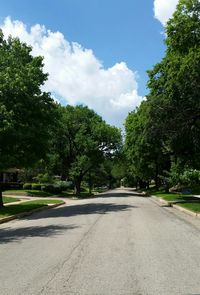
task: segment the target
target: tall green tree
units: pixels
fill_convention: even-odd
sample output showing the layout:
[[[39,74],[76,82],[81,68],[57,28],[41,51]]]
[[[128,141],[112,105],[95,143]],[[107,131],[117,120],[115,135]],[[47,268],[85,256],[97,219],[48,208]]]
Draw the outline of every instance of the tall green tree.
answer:
[[[148,71],[149,76],[148,87],[150,91],[145,102],[143,102],[137,111],[129,114],[126,123],[126,145],[127,155],[132,164],[132,173],[143,180],[149,178],[154,179],[158,187],[159,181],[159,176],[164,177],[166,170],[170,171],[170,164],[174,166],[174,162],[183,167],[187,166],[199,169],[200,165],[200,59],[200,2],[197,0],[180,0],[176,10],[173,16],[168,22],[166,26],[166,53],[162,61],[155,65],[151,71]]]
[[[9,38],[7,41],[0,30],[0,171],[4,170],[11,167],[17,167],[19,168],[33,165],[39,159],[45,156],[47,149],[47,145],[49,138],[49,126],[52,121],[55,105],[48,93],[42,92],[41,87],[47,79],[47,74],[43,73],[43,66],[42,57],[33,57],[31,54],[31,48],[17,39]],[[0,189],[0,206],[3,206],[2,199],[2,194]]]
[[[162,61],[154,67],[152,71],[149,71],[149,81],[148,85],[150,90],[149,99],[151,106],[151,116],[155,122],[160,123],[160,128],[165,136],[166,142],[171,153],[174,157],[181,159],[183,165],[188,164],[194,167],[199,167],[200,161],[200,132],[199,134],[200,126],[200,4],[198,0],[183,0],[178,3],[177,9],[173,16],[169,21],[166,27],[166,32],[167,36],[166,40],[167,48],[166,54]]]
[[[105,157],[113,156],[117,150],[121,147],[121,135],[118,129],[107,124],[103,121],[101,117],[92,110],[87,107],[79,105],[75,107],[71,106],[61,107],[61,114],[62,112],[60,128],[55,138],[55,149],[54,151],[57,155],[58,160],[60,164],[61,174],[63,179],[70,176],[74,180],[76,193],[78,196],[80,193],[80,186],[84,176],[92,170],[93,166],[97,167],[103,161]]]
[[[128,115],[125,126],[126,130],[125,150],[125,154],[127,158],[129,165],[129,172],[135,180],[136,183],[140,184],[140,186],[146,186],[153,178],[155,181],[157,187],[160,181],[159,177],[162,173],[162,171],[166,168],[168,160],[163,146],[161,134],[157,133],[161,131],[156,127],[154,126],[151,119],[150,108],[148,101],[144,101],[141,105],[140,108],[133,112]]]

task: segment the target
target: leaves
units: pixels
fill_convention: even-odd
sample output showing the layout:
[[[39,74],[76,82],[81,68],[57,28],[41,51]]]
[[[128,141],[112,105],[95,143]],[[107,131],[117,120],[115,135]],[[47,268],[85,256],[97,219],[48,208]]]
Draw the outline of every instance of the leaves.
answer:
[[[31,54],[31,48],[17,39],[9,38],[6,42],[1,31],[0,46],[0,143],[0,155],[1,159],[0,164],[0,168],[32,166],[37,160],[45,156],[47,150],[49,137],[49,132],[55,105],[49,94],[41,92],[41,85],[47,80],[47,74],[43,73],[42,57],[33,57]]]
[[[199,168],[200,164],[200,77],[200,2],[197,0],[181,0],[174,15],[168,22],[166,29],[167,38],[166,39],[167,48],[165,57],[148,72],[149,77],[148,86],[150,91],[145,102],[140,107],[137,111],[129,115],[126,122],[126,153],[132,164],[133,168],[134,174],[144,180],[153,178],[157,175],[163,176],[170,168],[171,163],[179,159],[183,166],[187,165],[193,168]]]

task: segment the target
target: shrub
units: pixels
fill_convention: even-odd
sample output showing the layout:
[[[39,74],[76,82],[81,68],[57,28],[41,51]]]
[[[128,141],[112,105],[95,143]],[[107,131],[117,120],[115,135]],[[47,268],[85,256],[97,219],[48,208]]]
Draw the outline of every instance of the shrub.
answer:
[[[0,182],[0,189],[3,191],[7,190],[11,190],[16,189],[16,190],[18,189],[22,189],[23,187],[22,183],[12,182],[8,182],[6,183]]]
[[[192,185],[190,186],[194,185],[199,184],[200,178],[200,171],[195,169],[188,169],[190,170],[185,170],[181,176],[181,181],[183,184]]]
[[[58,194],[62,192],[62,190],[61,186],[54,184],[43,184],[41,187],[42,191],[43,191],[54,194]]]
[[[73,182],[67,181],[58,181],[54,184],[57,186],[59,186],[62,191],[65,191],[72,188],[73,190],[74,187],[72,183]]]
[[[39,184],[43,183],[41,184],[46,184],[47,182],[47,184],[52,182],[53,180],[52,176],[51,176],[47,173],[43,174],[38,174],[37,177],[34,178],[38,181],[37,182],[41,183]]]
[[[41,190],[41,184],[33,183],[32,186],[32,190]]]
[[[23,185],[23,189],[28,190],[32,189],[32,183],[24,183]]]
[[[81,192],[88,192],[88,188],[86,187],[81,187]]]

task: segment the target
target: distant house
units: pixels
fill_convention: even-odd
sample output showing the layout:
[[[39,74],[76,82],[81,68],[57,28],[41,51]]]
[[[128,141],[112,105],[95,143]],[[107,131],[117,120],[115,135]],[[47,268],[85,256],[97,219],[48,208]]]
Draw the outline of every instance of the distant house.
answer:
[[[0,172],[0,182],[3,183],[17,183],[18,181],[18,175],[20,170],[16,168],[11,168],[9,169],[8,169],[4,171]]]

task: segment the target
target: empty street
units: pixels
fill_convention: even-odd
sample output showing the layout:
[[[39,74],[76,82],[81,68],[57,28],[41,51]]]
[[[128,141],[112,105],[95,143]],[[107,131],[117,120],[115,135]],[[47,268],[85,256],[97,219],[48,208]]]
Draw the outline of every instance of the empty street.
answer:
[[[67,205],[37,213],[25,218],[0,225],[0,256],[1,266],[0,271],[1,295],[43,294],[111,295],[147,295],[200,294],[200,221],[183,213],[173,213],[175,209],[165,208],[160,207],[149,198],[140,196],[132,190],[117,189],[93,198],[82,200],[71,200]]]

